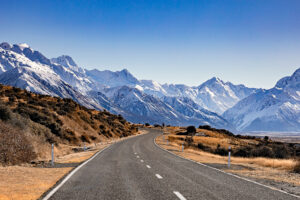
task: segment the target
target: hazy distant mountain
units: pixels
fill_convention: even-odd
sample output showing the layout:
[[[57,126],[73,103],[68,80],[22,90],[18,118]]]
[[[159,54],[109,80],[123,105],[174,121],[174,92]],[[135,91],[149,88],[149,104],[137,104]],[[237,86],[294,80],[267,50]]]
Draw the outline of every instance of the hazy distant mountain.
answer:
[[[274,88],[267,90],[261,90],[253,94],[242,100],[233,107],[225,112],[223,116],[234,124],[235,124],[238,130],[245,131],[300,131],[300,69],[296,70],[291,77],[285,77],[278,81]]]

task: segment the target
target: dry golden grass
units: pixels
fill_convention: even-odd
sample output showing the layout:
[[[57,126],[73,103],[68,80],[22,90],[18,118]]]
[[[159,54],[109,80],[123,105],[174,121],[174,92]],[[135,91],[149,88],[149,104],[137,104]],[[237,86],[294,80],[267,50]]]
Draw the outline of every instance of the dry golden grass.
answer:
[[[227,169],[224,171],[235,173],[240,175],[247,176],[255,178],[260,178],[292,184],[296,186],[300,186],[300,174],[290,173],[296,164],[296,161],[292,159],[278,159],[264,158],[260,157],[256,158],[231,157],[231,164],[236,165],[244,166],[244,169],[238,170]],[[163,140],[163,136],[159,136],[156,140],[157,144],[166,149],[171,151],[176,154],[181,156],[201,163],[213,164],[224,164],[224,165],[228,163],[228,156],[222,156],[202,151],[198,149],[188,148],[185,149],[183,153],[181,150],[182,146],[181,147],[182,142],[175,140],[170,140],[169,145]],[[184,136],[175,136],[178,137],[186,137]],[[212,139],[211,137],[206,139]]]
[[[73,168],[37,168],[18,166],[12,166],[8,167],[0,167],[0,199],[18,200],[20,199],[24,200],[28,199],[35,199],[39,198],[42,194],[55,184],[58,180],[71,170]]]

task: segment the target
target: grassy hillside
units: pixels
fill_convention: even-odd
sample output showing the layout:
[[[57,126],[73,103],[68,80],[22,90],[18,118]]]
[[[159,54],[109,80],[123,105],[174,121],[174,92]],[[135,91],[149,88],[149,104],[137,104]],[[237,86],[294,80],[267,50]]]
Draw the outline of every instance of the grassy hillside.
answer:
[[[0,163],[11,164],[16,164],[34,159],[47,157],[45,153],[48,150],[51,143],[55,143],[56,147],[63,149],[64,147],[69,146],[81,145],[84,143],[95,143],[106,140],[110,138],[116,138],[125,137],[136,133],[137,129],[135,125],[129,123],[121,116],[114,115],[106,111],[99,111],[87,109],[70,99],[65,99],[32,93],[21,89],[8,86],[0,85],[0,156]],[[18,152],[22,152],[25,148],[28,156],[22,155],[18,156]],[[26,157],[27,159],[20,159]]]

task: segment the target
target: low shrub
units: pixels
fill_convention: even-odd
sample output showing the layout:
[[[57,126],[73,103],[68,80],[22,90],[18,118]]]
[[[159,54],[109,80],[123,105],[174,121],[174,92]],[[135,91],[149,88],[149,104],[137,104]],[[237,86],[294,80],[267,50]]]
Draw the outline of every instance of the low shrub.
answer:
[[[294,167],[293,171],[297,173],[300,173],[300,158],[298,158],[296,165]]]
[[[220,147],[219,143],[214,153],[219,155],[224,156],[228,155],[228,150],[227,150],[224,148]]]
[[[239,148],[231,153],[233,153],[233,156],[242,157],[250,157],[251,155],[251,148],[249,147],[243,147]]]
[[[88,135],[84,134],[82,134],[80,138],[82,142],[88,142],[89,144],[90,141]]]
[[[274,158],[275,156],[275,155],[272,148],[271,148],[267,146],[260,146],[260,147],[253,149],[252,152],[251,151],[253,157],[265,157]]]
[[[10,120],[12,117],[12,112],[9,107],[2,104],[0,104],[0,119],[4,121]]]
[[[205,147],[202,143],[198,143],[198,146],[197,144],[198,149],[204,150],[205,148]]]
[[[33,147],[25,135],[22,131],[14,128],[10,125],[0,122],[0,163],[4,164],[5,165],[14,165],[23,163],[27,163],[31,161],[37,157]]]
[[[202,129],[213,131],[215,131],[219,133],[228,135],[229,136],[235,136],[233,133],[225,129],[219,129],[213,128],[208,125],[201,125],[197,128]]]
[[[196,129],[195,126],[188,126],[186,129],[187,133],[190,134],[195,134],[196,133]]]

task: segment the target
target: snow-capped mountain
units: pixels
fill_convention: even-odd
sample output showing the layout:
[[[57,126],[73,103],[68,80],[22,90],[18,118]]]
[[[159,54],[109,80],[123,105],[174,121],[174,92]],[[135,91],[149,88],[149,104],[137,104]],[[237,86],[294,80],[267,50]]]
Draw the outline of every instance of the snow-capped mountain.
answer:
[[[224,82],[218,78],[214,77],[197,87],[191,87],[181,84],[165,84],[161,85],[154,81],[140,81],[140,85],[143,91],[148,94],[151,94],[160,98],[165,96],[172,97],[186,97],[191,99],[200,106],[211,111],[221,114],[226,110],[236,104],[237,102],[255,92],[258,89],[252,88],[248,88],[243,85],[235,85],[229,82]]]
[[[70,85],[76,90],[85,95],[87,95],[88,92],[92,90],[97,89],[97,87],[100,87],[97,83],[93,81],[85,74],[85,70],[77,65],[70,56],[68,56],[64,55],[57,58],[52,58],[51,61],[51,67],[61,78],[64,81]]]
[[[213,111],[218,113],[221,114],[225,111],[233,106],[239,101],[244,98],[257,91],[257,89],[253,88],[247,88],[246,86],[242,85],[235,85],[229,82],[224,82],[218,78],[215,77],[205,82],[198,87],[197,88],[197,96],[196,98],[198,102],[206,108]]]
[[[267,90],[261,90],[249,96],[242,100],[233,107],[225,112],[223,115],[224,117],[236,125],[237,129],[243,131],[300,131],[300,69],[296,70],[291,77],[285,77],[278,81],[274,88]]]
[[[58,56],[60,57],[50,59],[52,63],[60,64],[61,65],[69,69],[74,72],[83,73],[85,72],[85,70],[77,65],[71,57],[67,55],[61,55],[63,56]]]
[[[126,86],[122,86],[120,87],[108,88],[104,91],[114,104],[121,108],[125,113],[125,117],[131,121],[138,123],[144,123],[148,122],[153,123],[157,123],[161,124],[163,122],[167,124],[179,125],[202,124],[209,124],[215,127],[221,128],[222,127],[233,129],[230,123],[215,113],[209,111],[202,108],[195,103],[190,99],[186,98],[182,98],[178,99],[175,97],[164,97],[163,99],[147,94],[143,92],[137,88]]]
[[[255,89],[248,88],[242,85],[234,85],[228,82],[226,83],[217,78],[211,79],[197,87],[192,87],[180,84],[161,84],[155,81],[149,80],[138,80],[126,69],[114,72],[107,70],[102,71],[96,70],[87,70],[79,67],[73,59],[69,56],[64,55],[57,58],[49,59],[39,52],[32,49],[27,44],[11,45],[3,42],[0,46],[0,83],[14,86],[26,89],[34,92],[67,98],[71,98],[80,103],[88,107],[98,109],[106,109],[116,114],[121,114],[129,120],[133,122],[167,123],[176,125],[201,124],[208,124],[220,128],[233,128],[224,118],[218,116],[243,98],[256,91]]]
[[[121,71],[119,71],[113,72],[108,70],[100,71],[96,69],[92,70],[86,70],[86,74],[93,80],[99,84],[104,86],[106,87],[110,87],[125,86],[123,85],[130,86],[134,86],[140,83],[139,82],[126,68]]]
[[[187,122],[194,121],[194,123],[201,124],[207,124],[212,125],[215,127],[226,127],[233,130],[234,128],[226,120],[215,113],[205,109],[201,107],[197,104],[191,99],[186,97],[164,97],[163,100],[166,104],[170,105],[176,112],[184,116],[187,120]]]
[[[30,91],[42,94],[61,97],[66,98],[71,98],[83,105],[90,108],[101,109],[103,108],[93,100],[90,99],[74,89],[68,84],[62,80],[60,76],[52,69],[51,63],[46,60],[47,58],[38,52],[34,51],[28,47],[24,45],[13,45],[13,46],[1,43],[0,48],[0,64],[2,71],[0,71],[0,83],[17,87]],[[33,52],[33,54],[27,53],[24,54],[23,52]],[[38,61],[41,59],[42,63]],[[29,57],[25,56],[29,54]],[[1,48],[4,46],[6,48]],[[31,55],[36,55],[34,57]],[[50,65],[44,64],[46,63]]]

